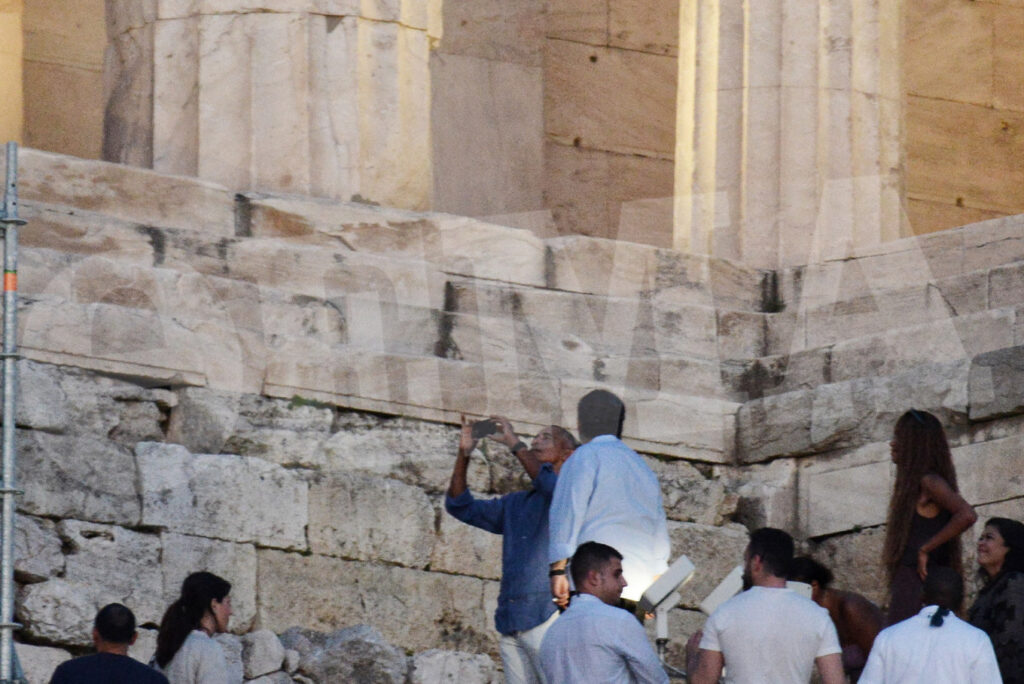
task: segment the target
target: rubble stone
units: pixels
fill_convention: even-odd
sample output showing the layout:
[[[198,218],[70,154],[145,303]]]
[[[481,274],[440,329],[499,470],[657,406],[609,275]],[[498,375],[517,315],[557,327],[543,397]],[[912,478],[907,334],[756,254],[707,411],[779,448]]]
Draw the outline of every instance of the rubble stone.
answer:
[[[48,520],[19,514],[16,519],[14,557],[15,555],[15,580],[22,583],[40,582],[59,574],[64,570],[64,559],[60,537],[56,534],[54,522]]]
[[[492,659],[484,655],[432,649],[412,656],[411,684],[439,684],[447,682],[462,684],[497,684],[502,680]]]
[[[298,673],[305,675],[317,682],[363,681],[378,684],[406,684],[408,665],[405,655],[398,649],[386,642],[381,633],[372,627],[363,624],[342,629],[326,634],[308,629],[293,627],[281,634],[281,641],[287,649],[297,651],[300,655]]]
[[[246,679],[254,679],[278,671],[283,665],[285,654],[285,650],[278,637],[272,632],[268,630],[258,630],[241,636],[242,648],[242,660]]]

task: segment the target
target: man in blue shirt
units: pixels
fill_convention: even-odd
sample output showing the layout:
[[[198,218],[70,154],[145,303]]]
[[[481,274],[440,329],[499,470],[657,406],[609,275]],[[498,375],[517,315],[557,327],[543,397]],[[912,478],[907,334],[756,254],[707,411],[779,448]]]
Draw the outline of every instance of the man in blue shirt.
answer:
[[[575,438],[565,429],[555,425],[541,429],[529,449],[516,435],[507,419],[495,415],[499,431],[490,437],[510,447],[532,480],[532,489],[489,499],[475,499],[466,486],[466,478],[469,456],[476,444],[471,425],[464,416],[458,452],[445,502],[446,510],[460,521],[503,536],[502,577],[494,625],[501,635],[500,648],[507,683],[544,683],[538,651],[544,634],[557,615],[549,591],[547,565],[549,507],[559,470],[576,446]]]
[[[97,653],[67,661],[59,665],[50,680],[51,684],[169,684],[164,675],[128,656],[128,649],[137,637],[135,618],[131,610],[122,604],[114,603],[102,608],[96,615],[92,636]]]

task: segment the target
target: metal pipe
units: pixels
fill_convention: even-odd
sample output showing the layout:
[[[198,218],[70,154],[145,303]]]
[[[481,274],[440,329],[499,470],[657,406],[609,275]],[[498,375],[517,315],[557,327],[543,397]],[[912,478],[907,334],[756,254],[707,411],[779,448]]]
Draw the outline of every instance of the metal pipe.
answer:
[[[0,451],[2,512],[0,512],[0,682],[6,684],[21,679],[14,647],[13,632],[22,626],[14,622],[14,563],[15,497],[19,493],[15,488],[15,435],[17,380],[16,325],[17,303],[17,227],[25,223],[18,215],[17,182],[17,144],[9,141],[6,146],[6,179],[2,218],[4,247],[3,301],[2,380],[2,429]]]

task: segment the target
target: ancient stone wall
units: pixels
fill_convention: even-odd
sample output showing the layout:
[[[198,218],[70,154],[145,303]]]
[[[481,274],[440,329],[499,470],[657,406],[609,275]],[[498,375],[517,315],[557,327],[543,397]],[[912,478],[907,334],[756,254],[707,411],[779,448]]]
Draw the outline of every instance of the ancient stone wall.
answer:
[[[1024,518],[1021,482],[1024,415],[1024,220],[1014,216],[861,251],[851,258],[774,271],[649,246],[585,237],[538,238],[532,233],[459,217],[276,194],[237,195],[214,183],[25,149],[22,155],[21,307],[20,500],[18,613],[27,657],[42,661],[86,646],[92,611],[108,600],[125,600],[146,623],[156,621],[184,573],[203,566],[232,579],[236,631],[305,629],[319,632],[281,638],[299,672],[325,672],[313,644],[358,640],[362,648],[416,652],[420,662],[465,667],[486,681],[494,672],[467,654],[497,655],[492,620],[500,567],[500,539],[457,523],[441,510],[461,414],[506,413],[525,434],[554,421],[573,427],[577,398],[598,385],[622,394],[629,408],[624,437],[642,452],[661,479],[675,556],[686,553],[699,569],[672,618],[672,658],[701,620],[696,605],[742,556],[748,526],[783,526],[836,570],[837,584],[885,601],[878,557],[891,471],[887,445],[893,422],[909,405],[938,413],[948,427],[964,493],[983,518],[996,513]],[[473,457],[469,481],[474,491],[493,496],[524,486],[521,472],[508,452],[493,446]],[[377,628],[379,635],[328,633],[362,624]]]

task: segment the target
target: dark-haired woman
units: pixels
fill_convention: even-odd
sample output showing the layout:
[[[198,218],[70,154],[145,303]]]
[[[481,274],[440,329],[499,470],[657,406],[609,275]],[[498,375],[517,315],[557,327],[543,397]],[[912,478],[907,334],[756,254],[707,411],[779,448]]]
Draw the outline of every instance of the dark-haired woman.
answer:
[[[890,579],[890,599],[887,624],[895,624],[919,612],[921,591],[929,567],[939,566],[950,567],[962,574],[960,535],[976,521],[977,514],[958,492],[956,475],[945,433],[939,420],[932,413],[910,409],[898,419],[890,445],[892,459],[896,466],[896,479],[890,501],[883,558]]]
[[[977,547],[977,552],[980,571],[985,583],[969,613],[969,622],[987,633],[992,641],[1004,684],[1024,684],[1024,524],[1007,518],[993,518],[987,521]]]
[[[167,676],[170,684],[233,684],[222,649],[212,638],[216,633],[226,632],[232,611],[229,594],[231,586],[229,582],[209,572],[197,572],[188,576],[183,583],[180,597],[168,607],[162,619],[158,636],[155,659],[157,667]]]

